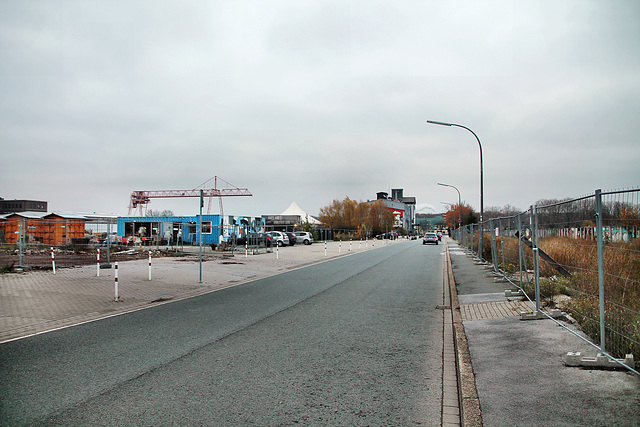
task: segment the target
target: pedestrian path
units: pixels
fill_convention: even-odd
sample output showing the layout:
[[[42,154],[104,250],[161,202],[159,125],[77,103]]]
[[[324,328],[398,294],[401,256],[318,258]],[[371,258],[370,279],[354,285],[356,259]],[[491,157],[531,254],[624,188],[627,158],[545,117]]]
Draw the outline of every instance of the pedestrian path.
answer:
[[[564,361],[568,352],[577,352],[590,357],[597,355],[598,349],[562,327],[561,323],[545,317],[537,320],[521,320],[520,312],[533,312],[533,304],[521,297],[507,298],[504,291],[515,287],[507,282],[500,282],[490,268],[462,250],[456,242],[449,239],[448,244],[456,286],[462,326],[460,335],[456,335],[458,348],[466,349],[466,353],[459,355],[458,365],[460,370],[472,366],[471,373],[460,372],[461,408],[461,425],[510,426],[552,425],[557,426],[594,425],[640,426],[640,378],[623,370],[591,370],[567,366]],[[478,399],[479,407],[464,405]],[[468,411],[468,407],[479,411]]]
[[[502,318],[520,316],[521,312],[532,312],[535,308],[531,302],[519,300],[508,300],[504,301],[493,301],[477,303],[465,304],[460,305],[462,320],[467,321]]]

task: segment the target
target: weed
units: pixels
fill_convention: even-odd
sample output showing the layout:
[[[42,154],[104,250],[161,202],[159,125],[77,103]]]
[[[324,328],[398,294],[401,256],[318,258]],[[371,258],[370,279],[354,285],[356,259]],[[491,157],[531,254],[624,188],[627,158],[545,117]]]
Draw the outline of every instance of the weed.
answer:
[[[8,265],[4,265],[0,266],[0,274],[10,273],[13,272],[13,268],[15,263],[12,263]]]

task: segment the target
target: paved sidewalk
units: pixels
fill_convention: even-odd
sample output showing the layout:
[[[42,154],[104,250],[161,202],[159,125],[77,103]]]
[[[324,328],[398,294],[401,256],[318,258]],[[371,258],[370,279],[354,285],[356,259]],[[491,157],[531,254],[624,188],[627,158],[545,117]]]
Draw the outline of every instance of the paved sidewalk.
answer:
[[[461,389],[475,385],[482,419],[468,418],[462,413],[463,425],[506,426],[526,426],[547,425],[560,426],[593,425],[640,426],[640,377],[627,371],[591,370],[565,366],[563,360],[566,353],[578,351],[587,356],[595,356],[598,350],[549,319],[526,321],[520,320],[519,311],[532,311],[531,303],[504,297],[504,289],[516,290],[512,285],[496,279],[490,268],[480,264],[460,248],[455,241],[449,239],[448,244],[460,308],[460,316],[464,330],[463,347],[468,345],[468,359],[472,368],[472,385],[468,380],[460,385]]]

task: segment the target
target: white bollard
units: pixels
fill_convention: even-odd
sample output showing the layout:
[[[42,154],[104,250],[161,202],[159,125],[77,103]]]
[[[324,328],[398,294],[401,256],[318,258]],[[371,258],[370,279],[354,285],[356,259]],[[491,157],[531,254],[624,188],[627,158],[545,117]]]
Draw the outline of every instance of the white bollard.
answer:
[[[115,262],[115,297],[114,301],[118,302],[120,300],[119,297],[119,291],[118,272],[118,262]]]
[[[327,243],[325,240],[324,245],[324,255],[327,256]]]
[[[54,276],[56,274],[55,259],[54,254],[54,250],[52,246],[51,248],[51,254],[52,264],[53,272]]]
[[[279,246],[276,241],[276,259],[279,259]]]
[[[153,280],[152,279],[152,267],[151,260],[152,254],[150,250],[149,252],[149,281]]]
[[[352,239],[350,239],[349,246],[349,251],[352,251]]]
[[[340,239],[339,244],[339,255],[341,252],[342,241]]]
[[[97,277],[101,276],[100,275],[100,250],[98,247],[96,256],[97,268]]]
[[[245,245],[245,258],[248,258],[248,243],[246,240]]]

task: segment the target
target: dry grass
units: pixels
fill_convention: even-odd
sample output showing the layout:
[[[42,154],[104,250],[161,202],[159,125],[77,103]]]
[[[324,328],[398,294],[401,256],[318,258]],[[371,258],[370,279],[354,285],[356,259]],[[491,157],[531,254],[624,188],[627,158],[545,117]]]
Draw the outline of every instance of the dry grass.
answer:
[[[596,241],[554,236],[540,239],[540,248],[572,274],[570,278],[564,278],[549,264],[540,259],[540,291],[543,305],[554,306],[555,297],[561,294],[571,296],[562,308],[572,314],[578,321],[583,331],[589,335],[595,342],[599,342],[599,291],[597,246]],[[629,352],[640,358],[640,238],[629,242],[605,243],[604,248],[604,275],[606,342],[607,350],[620,357]],[[519,270],[518,239],[505,237],[496,239],[497,259],[500,268],[510,273]],[[525,261],[523,268],[533,270],[532,250],[524,247]],[[491,260],[491,236],[485,233],[485,248],[483,252],[485,259]],[[528,293],[533,291],[533,284],[526,284],[525,289]]]

